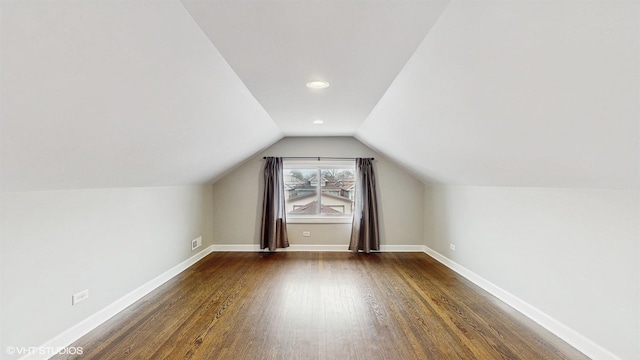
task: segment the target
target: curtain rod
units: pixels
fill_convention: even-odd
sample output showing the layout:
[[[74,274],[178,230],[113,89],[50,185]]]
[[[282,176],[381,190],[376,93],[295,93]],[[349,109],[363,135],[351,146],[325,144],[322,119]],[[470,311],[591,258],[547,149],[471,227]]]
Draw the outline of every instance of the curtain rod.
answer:
[[[356,158],[336,157],[281,157],[284,159],[317,159],[319,162],[321,159],[336,160],[355,160]],[[375,158],[371,157],[373,158],[369,158],[367,159],[375,160]],[[266,156],[262,158],[264,159],[268,158]]]

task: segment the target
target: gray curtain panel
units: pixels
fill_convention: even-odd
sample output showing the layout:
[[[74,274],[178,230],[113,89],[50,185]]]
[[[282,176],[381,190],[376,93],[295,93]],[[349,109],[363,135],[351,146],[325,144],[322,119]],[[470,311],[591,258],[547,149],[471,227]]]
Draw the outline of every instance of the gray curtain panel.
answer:
[[[356,185],[355,208],[352,227],[351,238],[349,249],[356,252],[361,251],[368,253],[374,250],[380,250],[379,238],[378,215],[378,209],[376,193],[376,185],[375,176],[373,168],[372,159],[366,158],[356,158]]]
[[[283,165],[282,158],[272,157],[266,157],[264,173],[264,192],[260,247],[262,249],[269,248],[270,251],[274,251],[278,248],[284,248],[289,246],[286,224],[286,214],[284,190]]]

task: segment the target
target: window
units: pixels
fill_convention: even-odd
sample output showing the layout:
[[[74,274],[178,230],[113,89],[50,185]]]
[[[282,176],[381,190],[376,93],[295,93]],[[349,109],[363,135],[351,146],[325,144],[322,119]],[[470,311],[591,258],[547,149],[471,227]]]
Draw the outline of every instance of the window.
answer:
[[[355,166],[354,161],[290,161],[284,160],[284,171],[285,203],[288,222],[307,222],[313,218],[317,222],[350,222],[354,206],[355,186]]]

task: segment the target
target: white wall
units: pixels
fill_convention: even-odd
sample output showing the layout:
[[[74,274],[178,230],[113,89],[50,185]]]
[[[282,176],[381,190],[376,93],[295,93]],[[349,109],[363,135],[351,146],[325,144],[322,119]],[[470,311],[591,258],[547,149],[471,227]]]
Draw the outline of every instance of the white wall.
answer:
[[[263,156],[298,156],[357,157],[375,157],[374,165],[379,189],[381,245],[423,245],[423,229],[422,224],[424,187],[423,183],[378,153],[351,137],[287,137],[256,155],[215,183],[213,187],[214,204],[226,204],[214,208],[214,243],[244,245],[259,244],[260,224],[263,187]],[[350,224],[287,224],[291,245],[349,245]],[[311,238],[302,238],[302,231],[311,231]]]
[[[3,357],[7,346],[26,347],[39,346],[147,282],[185,260],[211,244],[211,186],[104,189],[9,193],[2,193],[1,226],[2,239],[0,252],[2,293],[1,310],[2,328],[0,349]],[[84,289],[89,289],[90,298],[81,303],[71,306],[71,295]],[[191,240],[203,235],[203,247],[191,252]]]
[[[483,187],[470,186],[428,186],[425,197],[425,241],[427,246],[493,283],[574,330],[623,359],[640,359],[639,262],[640,238],[638,221],[639,209],[638,191],[629,190]],[[450,242],[456,245],[456,251],[449,250]]]

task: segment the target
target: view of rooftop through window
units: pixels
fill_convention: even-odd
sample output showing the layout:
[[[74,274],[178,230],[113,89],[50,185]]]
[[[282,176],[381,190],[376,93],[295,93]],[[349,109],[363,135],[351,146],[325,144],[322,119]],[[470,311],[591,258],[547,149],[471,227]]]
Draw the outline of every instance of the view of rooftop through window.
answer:
[[[350,216],[353,211],[355,191],[355,167],[353,162],[338,166],[324,166],[320,163],[314,166],[309,164],[293,166],[289,165],[285,162],[284,168],[285,203],[288,216]]]

